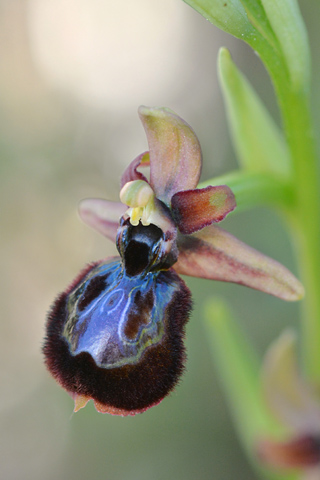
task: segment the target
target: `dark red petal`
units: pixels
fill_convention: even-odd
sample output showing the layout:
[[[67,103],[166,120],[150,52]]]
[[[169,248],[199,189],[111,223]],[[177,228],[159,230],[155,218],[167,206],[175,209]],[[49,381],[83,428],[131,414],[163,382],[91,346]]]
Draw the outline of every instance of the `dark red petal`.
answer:
[[[284,442],[279,442],[267,439],[260,441],[258,447],[258,454],[263,461],[277,467],[296,469],[304,469],[313,467],[320,464],[320,438],[310,435],[303,435]]]
[[[171,207],[175,221],[182,234],[191,234],[213,223],[222,221],[228,213],[232,211],[236,206],[234,194],[228,186],[223,185],[221,186],[211,186],[201,189],[181,191],[175,194],[171,200]]]
[[[120,189],[127,183],[134,180],[142,180],[148,182],[148,181],[144,175],[136,169],[140,166],[143,167],[147,167],[150,165],[149,158],[149,152],[145,152],[141,154],[131,162],[124,172],[121,178],[120,185]]]

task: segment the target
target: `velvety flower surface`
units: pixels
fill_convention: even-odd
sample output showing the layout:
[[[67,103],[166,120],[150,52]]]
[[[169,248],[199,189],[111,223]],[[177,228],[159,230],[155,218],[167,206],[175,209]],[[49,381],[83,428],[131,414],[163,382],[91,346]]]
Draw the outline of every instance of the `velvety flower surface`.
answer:
[[[262,375],[265,398],[272,412],[285,427],[287,431],[286,437],[280,439],[264,438],[260,440],[258,448],[261,459],[276,468],[281,469],[295,470],[301,473],[301,480],[315,480],[320,478],[320,399],[314,388],[305,381],[298,367],[295,334],[291,331],[285,331],[270,348],[265,359]]]
[[[101,261],[87,267],[64,293],[60,295],[54,304],[48,318],[44,352],[48,369],[56,379],[74,398],[76,411],[93,398],[97,411],[123,415],[135,415],[160,402],[175,386],[183,370],[185,356],[183,342],[184,330],[191,308],[191,294],[179,274],[239,283],[277,296],[286,300],[296,300],[304,294],[300,283],[285,267],[247,246],[215,225],[237,206],[233,193],[228,186],[212,186],[197,190],[202,162],[200,145],[191,127],[169,109],[140,107],[139,112],[148,139],[149,151],[140,155],[128,166],[121,179],[120,203],[97,199],[87,199],[80,203],[80,216],[85,222],[116,243],[120,256]],[[150,181],[139,169],[147,166],[150,171]]]

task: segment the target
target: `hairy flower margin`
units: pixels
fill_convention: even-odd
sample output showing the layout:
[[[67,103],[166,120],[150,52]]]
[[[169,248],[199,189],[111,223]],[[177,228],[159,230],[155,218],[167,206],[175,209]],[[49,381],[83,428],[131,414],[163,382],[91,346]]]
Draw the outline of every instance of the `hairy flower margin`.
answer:
[[[236,205],[234,195],[228,186],[211,186],[197,190],[201,171],[202,159],[199,141],[190,126],[169,109],[140,107],[139,114],[147,136],[149,151],[140,155],[128,166],[121,179],[120,203],[99,199],[86,199],[81,202],[79,212],[83,221],[116,243],[120,256],[107,259],[87,267],[64,293],[60,295],[54,304],[48,318],[46,339],[43,349],[48,369],[56,379],[75,399],[75,412],[93,398],[97,411],[121,415],[135,415],[158,403],[174,388],[183,371],[185,358],[183,337],[191,306],[190,292],[178,274],[236,283],[260,290],[286,300],[297,300],[303,297],[303,288],[299,281],[283,266],[246,245],[214,224],[220,222]],[[139,171],[139,167],[150,167],[150,181]]]

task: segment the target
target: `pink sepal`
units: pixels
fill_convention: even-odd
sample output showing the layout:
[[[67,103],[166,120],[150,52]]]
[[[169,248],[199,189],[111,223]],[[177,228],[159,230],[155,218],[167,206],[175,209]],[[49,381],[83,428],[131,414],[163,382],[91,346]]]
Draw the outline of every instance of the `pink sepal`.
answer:
[[[79,214],[84,223],[93,228],[114,242],[116,241],[116,236],[120,217],[124,214],[128,207],[119,202],[114,202],[101,199],[85,199],[80,202],[79,207]]]
[[[218,227],[211,225],[192,235],[188,236],[180,235],[178,239],[179,257],[173,267],[177,273],[197,277],[236,283],[271,294],[285,300],[294,301],[304,297],[304,288],[292,273],[279,263],[253,249]]]

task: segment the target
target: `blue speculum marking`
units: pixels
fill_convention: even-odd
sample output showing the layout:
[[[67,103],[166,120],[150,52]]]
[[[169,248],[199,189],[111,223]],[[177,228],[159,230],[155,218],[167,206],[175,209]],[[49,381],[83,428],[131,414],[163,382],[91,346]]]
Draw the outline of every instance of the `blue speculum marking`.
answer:
[[[179,288],[176,282],[172,281],[166,271],[150,272],[144,275],[128,276],[120,259],[113,259],[100,264],[92,269],[68,296],[67,305],[67,317],[62,335],[68,343],[71,355],[77,355],[85,351],[90,354],[98,366],[105,368],[113,368],[125,365],[138,363],[141,357],[147,348],[160,342],[165,334],[167,319],[167,308]]]

